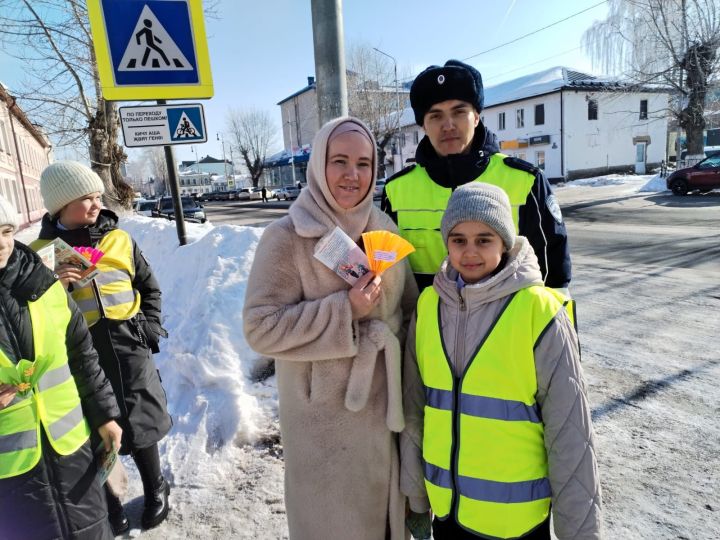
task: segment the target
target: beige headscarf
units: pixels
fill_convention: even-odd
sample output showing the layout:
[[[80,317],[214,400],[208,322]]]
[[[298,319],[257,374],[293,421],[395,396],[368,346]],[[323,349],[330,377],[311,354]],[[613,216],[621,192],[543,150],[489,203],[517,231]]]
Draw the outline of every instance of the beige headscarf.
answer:
[[[356,242],[366,229],[373,205],[373,195],[376,179],[376,143],[371,131],[361,120],[350,117],[340,117],[325,124],[318,132],[313,140],[312,151],[307,170],[308,188],[302,190],[300,196],[290,207],[289,214],[298,235],[309,238],[322,236],[338,226]],[[325,171],[328,145],[330,138],[343,132],[361,130],[372,143],[373,149],[372,179],[368,192],[360,203],[351,209],[343,209],[333,197],[328,186]]]

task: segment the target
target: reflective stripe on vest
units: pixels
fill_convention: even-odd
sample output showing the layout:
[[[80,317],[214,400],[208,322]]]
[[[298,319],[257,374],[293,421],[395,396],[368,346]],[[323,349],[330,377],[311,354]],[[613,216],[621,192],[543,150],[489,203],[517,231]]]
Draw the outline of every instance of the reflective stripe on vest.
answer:
[[[544,431],[535,397],[537,385],[533,350],[537,341],[562,307],[564,297],[551,289],[535,286],[517,292],[510,300],[483,340],[460,378],[455,377],[443,343],[439,298],[432,286],[424,290],[418,302],[416,337],[417,360],[426,395],[424,414],[423,457],[425,464],[425,483],[433,511],[440,519],[454,511],[457,522],[467,529],[488,537],[511,538],[523,535],[544,521],[549,514],[551,492],[547,472],[547,458],[544,443]]]
[[[140,307],[140,296],[138,291],[134,290],[132,284],[135,274],[135,268],[133,254],[133,245],[130,236],[124,231],[117,229],[107,233],[95,247],[105,253],[96,266],[101,272],[94,278],[94,284],[90,283],[83,287],[78,287],[73,290],[72,296],[85,317],[88,326],[92,326],[103,316],[109,319],[118,320],[127,320],[136,315]],[[37,250],[51,241],[47,240],[37,240],[31,244],[31,248]],[[101,304],[99,306],[96,288],[99,292]]]
[[[89,439],[90,429],[83,415],[80,398],[68,364],[66,344],[66,332],[71,316],[67,303],[67,295],[61,284],[57,281],[37,301],[28,303],[33,333],[34,357],[35,370],[42,370],[42,375],[33,388],[25,395],[18,394],[7,408],[0,410],[0,479],[20,475],[32,469],[41,457],[40,426],[44,428],[51,446],[59,455],[70,455]],[[0,366],[11,367],[16,365],[0,350]]]
[[[385,190],[392,211],[396,213],[400,235],[412,243],[417,250],[408,257],[412,268],[415,273],[433,274],[437,272],[447,253],[440,231],[441,220],[452,191],[433,182],[423,167],[416,165],[410,172],[387,183]],[[490,157],[488,165],[481,175],[474,180],[496,185],[507,193],[511,203],[514,223],[517,233],[519,221],[519,208],[524,205],[536,178],[531,174],[505,165],[503,160],[508,156],[497,153]]]

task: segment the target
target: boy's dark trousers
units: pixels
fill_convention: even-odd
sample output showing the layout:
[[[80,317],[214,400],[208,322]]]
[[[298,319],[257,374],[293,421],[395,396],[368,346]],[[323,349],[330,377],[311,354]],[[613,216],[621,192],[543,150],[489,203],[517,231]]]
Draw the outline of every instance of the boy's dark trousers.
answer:
[[[445,521],[439,521],[437,518],[433,519],[433,540],[476,540],[483,537],[474,534],[466,530],[459,526],[451,514]],[[550,518],[549,518],[531,532],[524,536],[520,537],[524,540],[551,540],[549,526]]]

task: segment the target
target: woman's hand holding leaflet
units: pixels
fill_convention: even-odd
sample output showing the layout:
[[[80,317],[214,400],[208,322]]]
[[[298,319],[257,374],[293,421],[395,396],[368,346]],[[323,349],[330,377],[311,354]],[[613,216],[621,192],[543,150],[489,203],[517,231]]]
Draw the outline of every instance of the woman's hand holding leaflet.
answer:
[[[371,273],[367,273],[358,280],[348,293],[352,311],[352,320],[358,320],[368,315],[379,301],[381,292],[381,278]]]

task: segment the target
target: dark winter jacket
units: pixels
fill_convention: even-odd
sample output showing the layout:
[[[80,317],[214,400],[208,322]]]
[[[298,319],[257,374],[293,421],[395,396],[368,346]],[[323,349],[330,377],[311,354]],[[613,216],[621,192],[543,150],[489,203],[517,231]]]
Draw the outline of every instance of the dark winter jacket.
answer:
[[[37,466],[25,474],[0,480],[0,536],[3,540],[24,539],[103,539],[112,537],[107,523],[103,489],[96,480],[96,470],[89,441],[73,454],[64,457],[56,454],[43,434],[42,439],[42,457]],[[34,358],[32,327],[27,302],[43,295],[57,279],[42,263],[37,255],[23,244],[17,242],[6,267],[0,271],[0,347],[12,361]],[[110,383],[101,369],[83,316],[70,298],[71,317],[66,334],[69,367],[75,380],[85,416],[93,430],[120,414]]]
[[[548,181],[541,170],[522,160],[509,156],[504,161],[508,167],[523,170],[534,175],[535,180],[525,204],[519,210],[519,235],[527,237],[536,254],[547,286],[557,288],[567,287],[571,278],[571,265],[566,228],[559,211],[559,206]],[[453,189],[479,178],[487,167],[491,156],[499,152],[496,135],[480,123],[476,129],[471,149],[468,154],[444,156],[438,156],[427,135],[422,139],[416,150],[416,163],[424,168],[433,182],[447,188]],[[380,207],[397,223],[397,216],[393,213],[384,191]],[[404,169],[388,179],[388,183],[412,170],[413,165]],[[422,276],[426,281],[417,283],[421,289],[432,284],[432,276]]]
[[[145,448],[161,440],[168,432],[172,424],[167,408],[166,398],[158,371],[152,357],[152,352],[159,352],[159,337],[167,337],[167,332],[161,327],[161,293],[159,285],[140,249],[133,239],[133,254],[135,273],[133,288],[139,292],[141,299],[140,312],[130,320],[120,321],[102,318],[90,328],[94,345],[100,355],[100,364],[112,383],[122,415],[118,421],[123,430],[121,453],[128,453],[137,449]],[[96,246],[103,236],[117,228],[118,218],[113,212],[103,209],[93,226],[72,230],[62,230],[57,227],[57,219],[51,219],[47,213],[44,217],[39,238],[48,240],[59,237],[72,246]]]

